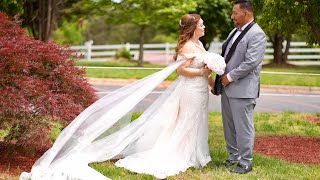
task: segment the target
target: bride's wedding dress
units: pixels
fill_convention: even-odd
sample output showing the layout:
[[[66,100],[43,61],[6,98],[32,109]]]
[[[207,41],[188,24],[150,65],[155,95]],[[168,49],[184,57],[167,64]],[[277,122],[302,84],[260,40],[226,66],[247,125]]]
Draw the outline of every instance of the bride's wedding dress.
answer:
[[[89,179],[109,179],[87,165],[92,162],[100,162],[112,159],[119,159],[114,165],[139,173],[149,174],[159,178],[165,178],[182,172],[191,167],[203,167],[211,160],[208,145],[208,78],[204,76],[190,78],[179,76],[175,82],[148,108],[135,121],[130,122],[131,113],[141,100],[151,93],[159,84],[186,60],[179,56],[177,61],[161,71],[111,93],[94,103],[83,112],[61,132],[53,146],[33,165],[31,173],[22,173],[19,179]],[[189,67],[194,68],[202,68],[208,60],[220,74],[224,71],[225,65],[222,57],[212,53],[206,54],[188,54],[189,58],[195,56]]]

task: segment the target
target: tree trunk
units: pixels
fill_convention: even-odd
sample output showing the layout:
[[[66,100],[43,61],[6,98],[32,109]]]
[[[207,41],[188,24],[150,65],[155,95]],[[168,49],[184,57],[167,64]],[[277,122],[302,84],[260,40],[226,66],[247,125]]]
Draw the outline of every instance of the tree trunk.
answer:
[[[287,64],[288,60],[288,57],[290,45],[291,39],[291,35],[287,36],[279,34],[273,34],[275,35],[268,34],[270,40],[273,46],[274,51],[273,54],[273,63],[278,65]],[[287,41],[286,46],[284,52],[283,49],[283,43],[285,40]]]
[[[55,5],[54,4],[56,0],[48,0],[47,15],[47,20],[45,26],[46,31],[44,33],[45,35],[43,39],[45,39],[42,41],[48,42],[52,32],[53,26],[54,20],[53,22],[54,14],[54,9]]]
[[[139,47],[139,55],[138,64],[137,64],[139,67],[143,66],[143,61],[144,47],[143,49],[144,41],[144,37],[145,33],[146,25],[141,25],[140,28],[140,32]]]
[[[291,39],[291,35],[290,35],[286,37],[286,45],[285,50],[282,56],[283,64],[287,64],[288,60],[288,56],[290,47]]]
[[[284,40],[284,39],[283,35],[275,34],[274,37],[273,47],[274,51],[273,56],[274,56],[273,63],[278,64],[283,64],[283,58],[282,60],[283,54],[282,50],[283,46],[282,44]]]
[[[61,5],[62,0],[37,0],[35,1],[26,1],[24,6],[25,12],[24,14],[25,24],[31,28],[31,31],[34,38],[41,41],[48,42],[51,36],[56,19],[57,7],[60,3]]]

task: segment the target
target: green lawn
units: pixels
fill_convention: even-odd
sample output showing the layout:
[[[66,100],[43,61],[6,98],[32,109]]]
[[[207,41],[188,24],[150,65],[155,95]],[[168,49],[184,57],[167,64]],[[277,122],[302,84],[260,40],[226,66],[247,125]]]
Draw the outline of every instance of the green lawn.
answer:
[[[315,166],[292,163],[258,154],[254,152],[253,171],[245,175],[241,175],[230,173],[226,168],[217,166],[218,164],[224,161],[227,156],[223,135],[221,119],[221,113],[209,113],[209,144],[212,160],[207,166],[201,169],[190,168],[185,172],[173,177],[167,178],[170,180],[200,180],[223,179],[294,179],[320,179],[320,165]],[[285,113],[255,113],[255,120],[256,136],[284,135],[295,136],[320,136],[320,126],[309,123],[303,120],[306,116],[311,116],[311,114]],[[133,180],[150,180],[154,179],[153,176],[133,173],[122,168],[118,168],[113,165],[113,162],[108,161],[103,163],[97,163],[91,164],[91,166],[106,176],[116,180],[128,179]],[[313,114],[313,116],[320,116],[320,114]]]
[[[218,164],[224,161],[227,156],[227,151],[226,153],[221,118],[221,113],[209,113],[209,145],[212,161],[205,167],[200,169],[190,168],[185,172],[178,174],[177,176],[169,177],[168,180],[194,180],[231,179],[267,179],[281,179],[285,180],[298,179],[320,179],[320,165],[306,165],[288,162],[256,153],[254,153],[253,166],[253,171],[245,175],[234,174],[229,172],[226,168],[217,166]],[[304,114],[289,112],[284,113],[254,113],[254,124],[256,132],[256,137],[285,135],[288,136],[307,136],[320,137],[320,125],[316,125],[305,121],[305,117],[315,116],[320,117],[320,113],[314,114]],[[106,176],[115,180],[121,180],[125,179],[132,180],[153,180],[154,176],[133,173],[122,168],[115,167],[112,161],[108,161],[101,163],[94,163],[89,165]],[[52,133],[54,139],[59,133],[60,126],[57,126]],[[0,179],[18,179],[18,177],[7,177],[0,173]],[[3,131],[0,131],[0,138],[7,133]],[[132,117],[137,118],[140,113],[135,113]]]
[[[91,66],[108,67],[136,67],[137,63],[133,62],[118,62],[110,61],[102,62],[82,61],[78,61],[77,60],[76,65],[81,66]],[[162,68],[167,66],[164,65],[159,65],[151,64],[147,62],[144,62],[144,67],[157,67]]]
[[[269,74],[263,72],[290,72],[307,73],[311,73],[320,74],[320,66],[307,66],[285,67],[272,67],[268,66],[262,68],[263,73],[261,75],[261,84],[272,85],[280,85],[301,86],[320,87],[320,76],[306,75],[297,75]],[[86,68],[87,77],[106,78],[118,78],[127,79],[129,78],[140,79],[160,70],[128,70],[110,69]],[[133,67],[137,64],[133,63],[127,62],[118,63],[114,62],[89,62],[79,61],[76,65],[83,66],[92,66],[113,67],[117,66],[122,67]],[[151,67],[162,68],[166,66],[147,64],[146,62],[145,67]],[[177,76],[175,72],[166,79],[168,80],[174,80]]]

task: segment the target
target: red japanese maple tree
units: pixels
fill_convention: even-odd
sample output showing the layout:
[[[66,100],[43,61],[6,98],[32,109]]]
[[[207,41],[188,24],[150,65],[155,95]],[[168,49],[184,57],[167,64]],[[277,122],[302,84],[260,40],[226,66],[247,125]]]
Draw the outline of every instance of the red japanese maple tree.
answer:
[[[4,140],[14,140],[18,144],[32,146],[38,148],[42,148],[50,145],[50,139],[49,135],[53,122],[57,122],[65,126],[76,117],[79,113],[96,100],[94,91],[84,78],[85,71],[74,66],[74,61],[76,57],[72,55],[73,51],[69,50],[68,47],[62,47],[52,42],[48,43],[35,40],[25,34],[25,29],[21,28],[18,20],[9,17],[0,11],[0,116],[0,129],[5,130],[10,130]]]

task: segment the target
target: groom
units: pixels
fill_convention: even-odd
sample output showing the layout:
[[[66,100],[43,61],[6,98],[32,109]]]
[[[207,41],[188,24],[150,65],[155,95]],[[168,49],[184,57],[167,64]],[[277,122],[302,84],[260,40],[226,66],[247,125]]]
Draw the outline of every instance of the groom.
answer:
[[[232,10],[231,18],[233,21],[236,28],[230,33],[227,40],[223,46],[223,56],[225,57],[227,65],[226,67],[225,74],[215,80],[215,95],[221,94],[221,105],[224,133],[227,150],[229,154],[228,159],[223,163],[227,167],[233,167],[229,172],[244,174],[252,170],[251,161],[252,163],[252,155],[254,140],[253,111],[256,104],[256,99],[259,95],[260,83],[260,74],[264,52],[266,47],[266,37],[264,32],[254,21],[252,4],[247,0],[236,0]]]

